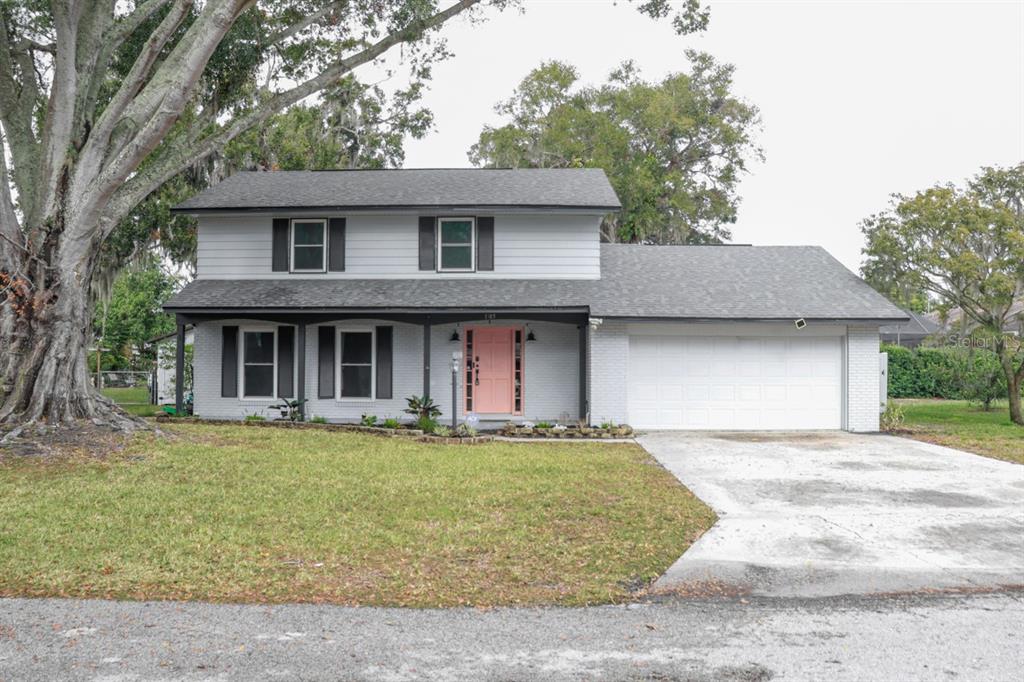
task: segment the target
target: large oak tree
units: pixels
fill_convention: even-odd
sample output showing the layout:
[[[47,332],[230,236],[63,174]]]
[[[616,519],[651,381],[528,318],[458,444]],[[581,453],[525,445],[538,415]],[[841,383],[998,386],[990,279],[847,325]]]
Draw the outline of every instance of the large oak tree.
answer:
[[[452,0],[446,5],[427,0],[0,0],[0,278],[0,425],[21,426],[44,418],[54,424],[85,417],[129,426],[131,422],[90,386],[85,356],[91,316],[89,292],[103,245],[115,227],[152,193],[203,158],[222,150],[228,142],[279,112],[339,82],[353,71],[398,47],[412,72],[426,68],[447,53],[436,32],[449,20],[482,4],[501,9],[515,0]],[[679,33],[701,30],[708,18],[698,1],[641,0],[636,8],[653,17],[672,17]]]
[[[894,196],[892,209],[864,220],[862,226],[866,239],[864,272],[889,272],[887,280],[906,290],[924,290],[936,296],[944,307],[958,307],[975,328],[974,334],[983,338],[997,354],[1007,383],[1010,419],[1016,424],[1024,425],[1021,402],[1021,391],[1024,384],[1024,317],[1015,312],[1014,303],[1024,298],[1024,163],[1014,168],[985,168],[963,188],[950,185],[936,186],[912,196]]]
[[[739,203],[737,186],[750,160],[762,157],[753,139],[759,124],[758,109],[732,93],[733,66],[717,63],[710,55],[688,50],[689,69],[653,82],[643,81],[634,63],[626,62],[601,86],[580,85],[577,69],[563,62],[546,62],[527,74],[509,100],[497,104],[496,111],[508,119],[504,126],[485,127],[468,155],[473,163],[491,167],[603,167],[622,202],[622,211],[605,218],[601,233],[607,241],[658,243],[717,243],[729,238]]]

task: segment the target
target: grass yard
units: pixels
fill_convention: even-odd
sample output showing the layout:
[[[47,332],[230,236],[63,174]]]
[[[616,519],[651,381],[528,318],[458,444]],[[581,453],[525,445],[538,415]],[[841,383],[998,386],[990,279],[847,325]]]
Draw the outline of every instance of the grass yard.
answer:
[[[359,434],[236,426],[170,425],[175,441],[138,437],[126,450],[107,459],[33,460],[0,455],[0,595],[57,596],[262,602],[328,602],[344,604],[429,606],[599,603],[625,600],[664,570],[716,520],[712,512],[635,444],[568,443],[493,443],[471,446],[443,446]]]
[[[139,387],[117,388],[102,388],[101,393],[111,399],[129,413],[137,416],[148,417],[156,415],[159,410],[158,406],[149,404],[149,389],[145,386]]]
[[[905,419],[903,427],[907,434],[914,438],[947,446],[1002,460],[1024,464],[1024,428],[1010,423],[1006,403],[997,404],[987,412],[964,401],[928,400],[897,400],[904,411]]]

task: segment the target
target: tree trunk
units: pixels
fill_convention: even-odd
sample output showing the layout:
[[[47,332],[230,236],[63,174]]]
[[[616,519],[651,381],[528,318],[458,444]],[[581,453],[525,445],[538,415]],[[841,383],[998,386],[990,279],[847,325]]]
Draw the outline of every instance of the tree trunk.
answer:
[[[1010,419],[1013,423],[1024,426],[1024,415],[1022,415],[1021,380],[1017,379],[1013,372],[1008,372],[1007,376],[1009,391],[1008,390]]]
[[[1024,426],[1024,415],[1022,415],[1022,406],[1021,393],[1022,383],[1021,378],[1015,370],[1013,359],[1013,352],[1004,346],[998,349],[1002,367],[1007,380],[1010,418],[1013,423]]]
[[[27,280],[9,290],[0,325],[0,348],[5,356],[0,371],[0,426],[15,428],[42,422],[57,425],[83,419],[127,429],[140,422],[123,413],[114,403],[100,394],[90,381],[87,355],[91,324],[90,286],[96,246],[62,244],[57,247],[58,257],[50,260],[39,254],[38,258],[26,256],[19,270],[36,274],[30,286]],[[53,263],[49,268],[31,267],[40,261]],[[76,257],[68,257],[68,251],[78,252]]]

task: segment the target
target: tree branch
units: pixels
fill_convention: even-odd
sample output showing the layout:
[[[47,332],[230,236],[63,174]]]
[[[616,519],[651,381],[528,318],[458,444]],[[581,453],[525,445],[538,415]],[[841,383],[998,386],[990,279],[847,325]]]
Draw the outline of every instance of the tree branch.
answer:
[[[0,122],[3,126],[14,164],[13,180],[17,188],[24,216],[28,219],[34,214],[33,190],[38,149],[37,141],[32,127],[37,96],[40,87],[33,68],[29,73],[22,73],[22,83],[15,78],[15,62],[8,41],[8,30],[3,13],[0,13]],[[32,56],[21,54],[17,63],[19,70],[24,71],[26,55],[30,62]],[[5,175],[3,183],[9,182]]]
[[[243,132],[266,121],[269,117],[323,89],[351,70],[375,59],[396,44],[413,41],[424,32],[440,25],[482,0],[461,0],[424,20],[395,31],[361,51],[331,64],[319,74],[292,88],[276,94],[261,103],[255,110],[228,124],[221,130],[204,138],[194,138],[181,145],[175,145],[177,150],[121,185],[111,202],[107,217],[114,223],[119,222],[137,204],[163,184],[190,166],[218,151]]]
[[[88,144],[82,155],[83,165],[88,166],[90,161],[98,161],[108,153],[107,146],[113,131],[126,109],[145,84],[148,77],[161,52],[187,15],[193,4],[193,0],[175,0],[175,5],[148,39],[124,80],[102,113],[93,130]]]
[[[306,16],[301,20],[271,35],[268,40],[268,44],[276,44],[294,36],[319,21],[333,12],[342,8],[346,3],[343,0],[329,3],[319,11]]]
[[[55,2],[51,5],[57,44],[61,46],[54,57],[52,82],[41,139],[42,156],[36,192],[35,207],[41,213],[46,213],[56,194],[58,180],[63,168],[73,132],[75,105],[77,97],[78,76],[76,58],[78,50],[78,29],[82,4],[72,4],[68,7],[65,3]]]
[[[96,177],[93,182],[75,182],[75,201],[86,217],[96,213],[106,213],[102,209],[118,188],[135,172],[180,116],[197,85],[209,59],[239,15],[253,4],[255,0],[223,0],[206,2],[199,18],[195,21],[142,89],[126,108],[119,120],[113,122],[114,128],[124,127],[125,132],[114,139],[114,130],[105,151],[98,146],[90,148],[91,161],[101,158],[105,161],[98,174],[92,176],[83,163],[79,165],[83,178]],[[82,225],[89,225],[91,220],[83,220]],[[187,4],[193,0],[179,0]]]
[[[137,6],[132,13],[113,25],[103,40],[109,47],[111,53],[117,50],[124,41],[129,37],[147,20],[157,11],[171,0],[149,0]]]

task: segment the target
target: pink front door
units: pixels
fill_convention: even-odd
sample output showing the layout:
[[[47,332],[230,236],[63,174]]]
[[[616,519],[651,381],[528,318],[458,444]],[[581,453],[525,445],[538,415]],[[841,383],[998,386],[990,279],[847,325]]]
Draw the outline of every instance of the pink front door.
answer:
[[[513,328],[503,327],[474,327],[473,332],[473,346],[472,351],[473,411],[485,414],[511,414],[513,410]]]

